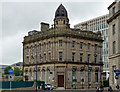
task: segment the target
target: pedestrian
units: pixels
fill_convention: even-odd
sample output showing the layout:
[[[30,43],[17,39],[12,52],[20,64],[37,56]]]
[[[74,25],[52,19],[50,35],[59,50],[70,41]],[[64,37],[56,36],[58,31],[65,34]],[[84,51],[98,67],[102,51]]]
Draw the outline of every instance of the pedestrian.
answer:
[[[108,92],[112,92],[112,87],[110,86],[109,85]]]
[[[96,92],[99,92],[99,87],[96,87]]]
[[[73,89],[73,83],[71,86],[71,89]]]

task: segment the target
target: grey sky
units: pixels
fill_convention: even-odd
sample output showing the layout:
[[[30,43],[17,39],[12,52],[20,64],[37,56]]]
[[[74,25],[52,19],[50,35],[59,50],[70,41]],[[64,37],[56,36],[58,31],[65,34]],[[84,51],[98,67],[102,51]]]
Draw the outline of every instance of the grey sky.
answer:
[[[1,61],[0,64],[12,64],[19,61],[22,61],[23,56],[22,55],[23,52],[22,51],[23,46],[22,45],[23,38],[28,32],[29,31],[34,30],[32,29],[40,30],[40,22],[46,22],[50,24],[50,25],[53,24],[53,20],[55,15],[55,12],[59,5],[62,3],[65,7],[68,13],[68,16],[70,21],[71,27],[76,24],[83,21],[96,17],[103,15],[108,13],[107,7],[115,0],[112,0],[108,2],[96,2],[93,0],[92,1],[94,2],[63,2],[63,0],[60,2],[20,2],[8,2],[6,1],[6,2],[2,2],[2,13],[1,15],[0,13],[0,18],[2,14],[2,40],[1,38],[0,41],[2,41],[2,45],[0,45],[0,51],[2,47],[2,52],[0,52],[0,58]],[[29,0],[31,1],[33,0]],[[36,1],[38,0],[34,0]],[[107,1],[109,0],[105,0]],[[1,10],[1,6],[0,8]]]

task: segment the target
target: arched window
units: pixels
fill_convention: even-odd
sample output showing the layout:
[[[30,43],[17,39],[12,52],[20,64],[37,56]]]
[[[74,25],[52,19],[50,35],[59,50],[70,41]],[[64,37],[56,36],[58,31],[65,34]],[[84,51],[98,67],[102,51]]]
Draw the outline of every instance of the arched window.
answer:
[[[72,79],[73,83],[76,83],[77,78],[76,77],[76,69],[73,69],[72,72]]]
[[[32,82],[33,78],[32,73],[32,69],[30,67],[30,77],[31,77],[30,79]]]
[[[42,81],[45,81],[45,70],[43,68],[42,73]]]

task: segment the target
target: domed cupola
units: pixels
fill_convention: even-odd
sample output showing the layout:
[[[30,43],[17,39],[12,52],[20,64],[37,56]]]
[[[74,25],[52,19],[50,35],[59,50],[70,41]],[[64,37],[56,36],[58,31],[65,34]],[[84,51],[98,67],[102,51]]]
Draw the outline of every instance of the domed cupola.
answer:
[[[69,25],[69,21],[67,12],[65,8],[61,3],[60,5],[57,9],[55,13],[54,26],[56,28],[70,28]]]
[[[55,13],[55,17],[61,16],[64,17],[62,16],[67,17],[68,17],[67,14],[67,12],[64,6],[61,4],[57,9]]]

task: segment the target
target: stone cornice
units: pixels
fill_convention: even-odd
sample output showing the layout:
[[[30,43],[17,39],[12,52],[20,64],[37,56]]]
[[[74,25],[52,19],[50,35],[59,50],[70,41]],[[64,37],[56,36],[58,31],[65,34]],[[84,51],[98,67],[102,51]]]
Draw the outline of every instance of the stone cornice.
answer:
[[[107,21],[108,24],[118,17],[120,14],[120,9],[119,11],[115,13],[112,17],[110,17]]]
[[[44,39],[48,39],[54,37],[68,37],[77,38],[86,39],[87,40],[98,41],[102,42],[103,41],[101,35],[99,34],[87,31],[82,31],[79,29],[80,30],[76,29],[59,29],[55,28],[57,29],[51,29],[48,31],[42,32],[38,32],[37,34],[26,36],[24,38],[23,44],[25,44],[39,41]]]
[[[110,55],[109,58],[110,59],[117,58],[115,57],[120,57],[120,53],[118,53],[114,55]]]
[[[114,2],[107,8],[110,9],[114,4],[115,6],[116,2]]]
[[[74,62],[70,61],[58,62],[55,61],[51,62],[46,62],[38,63],[38,65],[42,65],[51,64],[74,64],[79,65],[77,64],[84,65],[88,65],[88,63],[86,62]],[[26,66],[35,66],[37,64],[23,64],[24,68]],[[89,63],[89,65],[92,65],[95,66],[93,65],[100,66],[100,64],[100,63]],[[101,63],[101,64],[103,67],[103,63]]]

